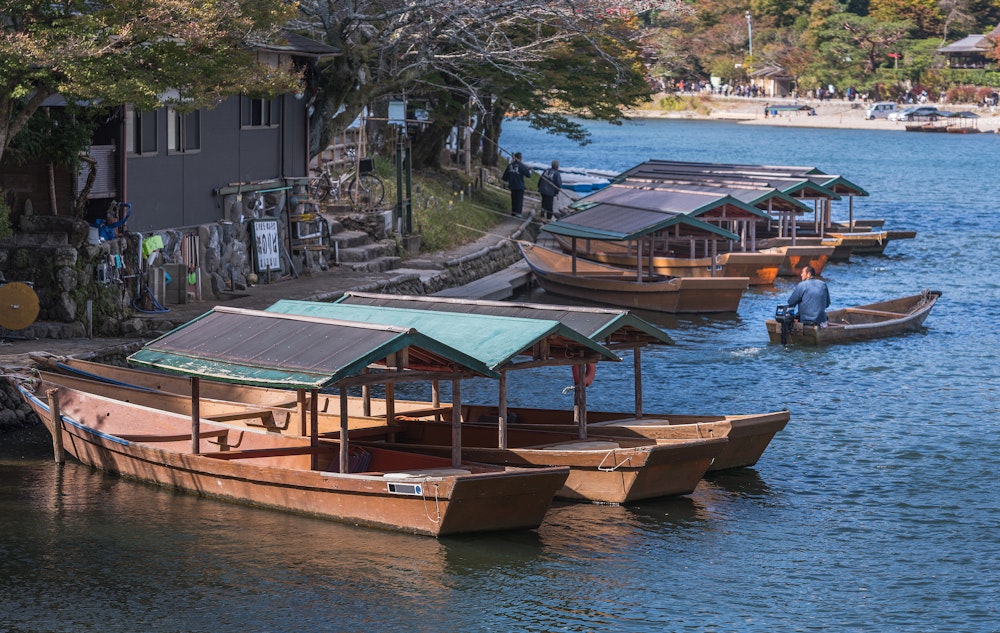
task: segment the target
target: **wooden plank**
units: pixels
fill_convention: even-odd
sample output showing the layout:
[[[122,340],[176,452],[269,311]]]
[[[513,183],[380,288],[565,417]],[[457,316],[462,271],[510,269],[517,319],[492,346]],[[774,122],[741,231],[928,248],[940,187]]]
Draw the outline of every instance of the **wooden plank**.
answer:
[[[906,313],[901,313],[884,311],[859,308],[846,308],[844,312],[858,314],[864,314],[876,316],[883,316],[891,318],[900,318],[908,316]]]

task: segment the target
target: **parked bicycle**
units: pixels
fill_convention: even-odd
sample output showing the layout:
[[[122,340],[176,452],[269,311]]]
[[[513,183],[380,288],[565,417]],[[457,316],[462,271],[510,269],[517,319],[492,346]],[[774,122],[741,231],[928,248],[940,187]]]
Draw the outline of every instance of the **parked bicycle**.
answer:
[[[384,184],[374,172],[374,161],[370,158],[362,158],[356,162],[356,168],[341,174],[334,174],[331,168],[337,161],[324,161],[322,168],[317,176],[310,181],[309,188],[310,197],[321,202],[331,196],[335,199],[342,199],[345,191],[352,203],[368,207],[378,206],[384,200],[385,190]],[[348,151],[347,157],[353,164],[352,152]]]

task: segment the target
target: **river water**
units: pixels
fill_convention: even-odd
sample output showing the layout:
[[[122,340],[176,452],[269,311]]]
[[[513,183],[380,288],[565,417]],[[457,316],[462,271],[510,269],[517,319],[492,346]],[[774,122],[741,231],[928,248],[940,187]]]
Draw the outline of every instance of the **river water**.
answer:
[[[789,280],[745,294],[737,316],[649,317],[667,330],[678,344],[644,353],[645,410],[699,413],[742,413],[789,408],[793,419],[754,468],[711,476],[690,496],[620,507],[557,503],[538,531],[435,539],[394,534],[201,499],[118,479],[71,462],[57,470],[44,432],[6,439],[0,459],[0,631],[378,631],[435,632],[732,631],[1000,631],[999,444],[996,433],[1000,379],[997,364],[1000,267],[990,253],[1000,237],[997,135],[938,135],[882,131],[773,128],[725,123],[657,120],[615,126],[593,124],[593,144],[582,148],[514,122],[506,125],[501,145],[533,162],[559,159],[564,165],[621,171],[649,158],[812,166],[847,177],[872,193],[855,201],[856,217],[885,217],[887,228],[917,230],[917,239],[891,243],[885,257],[857,257],[824,270],[836,308],[934,288],[944,293],[922,332],[900,338],[810,350],[769,344],[762,322],[794,287]],[[514,405],[570,406],[568,370],[513,372],[509,384]],[[591,407],[625,409],[631,404],[629,362],[622,369],[601,367],[587,400]],[[493,399],[496,386],[484,381],[463,384],[465,400]],[[835,217],[846,217],[846,202],[834,204]]]

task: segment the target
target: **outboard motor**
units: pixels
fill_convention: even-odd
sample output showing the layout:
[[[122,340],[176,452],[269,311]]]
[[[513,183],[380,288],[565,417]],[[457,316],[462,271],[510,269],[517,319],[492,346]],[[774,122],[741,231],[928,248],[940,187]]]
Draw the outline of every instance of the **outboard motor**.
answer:
[[[775,319],[781,326],[781,344],[786,345],[791,334],[794,323],[797,319],[797,314],[787,305],[778,305],[775,314]]]

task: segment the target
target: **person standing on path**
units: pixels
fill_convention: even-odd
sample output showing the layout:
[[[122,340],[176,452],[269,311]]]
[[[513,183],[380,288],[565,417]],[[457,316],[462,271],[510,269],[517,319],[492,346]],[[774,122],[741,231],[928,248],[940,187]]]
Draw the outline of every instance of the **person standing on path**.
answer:
[[[561,175],[559,172],[559,160],[553,160],[549,169],[547,169],[541,174],[538,186],[538,190],[541,197],[541,204],[542,216],[547,219],[553,218],[554,214],[554,200],[561,189],[562,183]]]
[[[531,176],[531,170],[522,163],[522,154],[518,152],[513,154],[513,157],[503,175],[502,180],[506,182],[510,191],[511,201],[511,216],[521,216],[523,209],[523,203],[525,188],[525,178]]]

